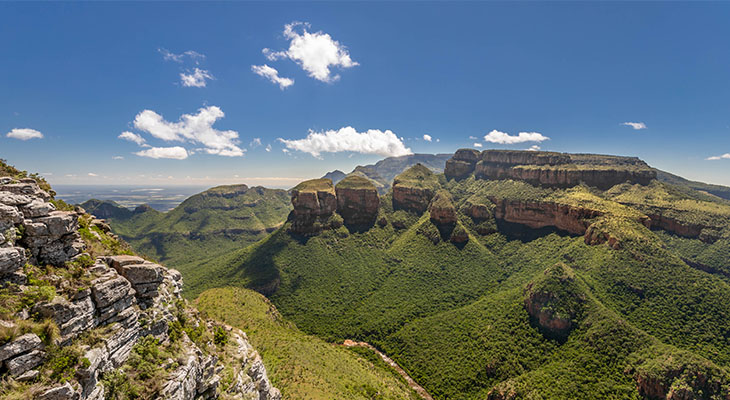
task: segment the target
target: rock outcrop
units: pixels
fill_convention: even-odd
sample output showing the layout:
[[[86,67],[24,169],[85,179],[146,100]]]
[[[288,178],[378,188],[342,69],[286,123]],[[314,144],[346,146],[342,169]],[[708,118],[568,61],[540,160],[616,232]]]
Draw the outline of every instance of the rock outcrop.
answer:
[[[394,209],[402,209],[419,213],[422,213],[426,211],[434,195],[440,186],[436,177],[429,169],[420,164],[416,164],[396,177],[393,182],[393,205]]]
[[[494,212],[495,218],[509,222],[521,224],[536,229],[546,227],[553,227],[577,235],[584,235],[587,229],[591,224],[593,219],[603,214],[599,211],[586,208],[554,203],[549,202],[514,200],[491,198],[492,202],[496,205]],[[478,215],[484,211],[477,207],[472,211]]]
[[[571,268],[563,264],[556,264],[555,266],[547,268],[542,275],[528,284],[525,290],[525,308],[530,316],[532,322],[546,337],[560,341],[565,341],[578,322],[585,298],[575,281],[575,276]]]
[[[330,179],[313,179],[301,183],[291,190],[291,201],[294,209],[291,213],[289,218],[292,223],[291,231],[300,234],[311,234],[319,232],[326,227],[327,221],[335,212],[337,208],[337,202],[336,193],[334,187]]]
[[[458,149],[452,158],[446,161],[444,172],[447,179],[461,179],[470,175],[474,172],[477,161],[479,161],[480,151],[473,149]]]
[[[0,247],[9,247],[19,244],[30,251],[29,263],[38,264],[62,265],[74,256],[82,252],[84,248],[84,244],[78,232],[78,216],[77,212],[57,211],[54,205],[50,201],[50,195],[39,187],[33,179],[22,179],[19,183],[9,178],[3,180],[10,183],[0,184]],[[2,256],[0,256],[0,264],[2,264]]]
[[[432,222],[439,226],[456,225],[457,219],[456,210],[451,197],[447,191],[443,190],[439,190],[433,198],[428,208]]]
[[[339,182],[335,187],[337,203],[337,212],[342,216],[345,224],[352,225],[372,225],[378,215],[379,201],[379,196],[376,188],[369,179],[358,176],[348,176]]]
[[[656,178],[656,172],[638,158],[594,155],[572,155],[563,153],[507,150],[485,150],[477,155],[473,149],[460,149],[447,163],[446,178],[462,179],[473,173],[477,179],[499,180],[504,179],[522,180],[540,186],[565,188],[575,186],[582,183],[605,190],[617,184],[628,182],[646,185]]]
[[[215,322],[203,320],[186,306],[180,295],[183,282],[179,272],[131,255],[101,256],[94,260],[83,251],[85,245],[79,233],[79,219],[83,219],[91,234],[112,236],[105,222],[88,215],[81,215],[84,211],[56,211],[47,193],[39,189],[35,181],[4,178],[0,182],[0,284],[4,295],[38,299],[28,303],[18,303],[19,311],[13,311],[12,320],[0,319],[0,325],[5,335],[0,342],[0,379],[35,382],[24,395],[28,398],[55,400],[105,399],[106,386],[102,381],[105,376],[124,366],[137,344],[145,338],[154,338],[156,344],[179,340],[180,362],[176,369],[161,374],[160,397],[184,400],[217,398],[224,389],[219,386],[224,368],[217,356],[206,352],[210,345],[193,342],[180,327],[173,338],[174,327],[184,317],[188,324],[204,325],[211,331]],[[270,383],[260,357],[248,343],[244,332],[225,326],[236,347],[234,361],[227,365],[234,374],[232,385],[227,385],[225,391],[229,398],[277,400],[282,396]],[[49,373],[70,362],[71,375],[60,380]],[[24,267],[32,271],[34,280],[26,278]],[[90,337],[102,337],[95,341],[88,341]],[[4,310],[3,318],[9,318]]]
[[[638,393],[642,398],[651,399],[683,400],[692,399],[730,399],[730,376],[726,371],[719,368],[711,363],[685,351],[655,346],[651,348],[658,356],[648,356],[649,352],[635,354],[633,364],[625,372],[633,376]]]
[[[58,211],[50,201],[50,195],[39,187],[32,179],[23,179],[19,182],[10,178],[5,178],[1,181],[8,183],[0,184],[0,278],[20,284],[25,283],[25,276],[20,270],[27,261],[33,264],[46,264],[60,266],[84,250],[84,244],[78,232],[78,216],[77,212]]]

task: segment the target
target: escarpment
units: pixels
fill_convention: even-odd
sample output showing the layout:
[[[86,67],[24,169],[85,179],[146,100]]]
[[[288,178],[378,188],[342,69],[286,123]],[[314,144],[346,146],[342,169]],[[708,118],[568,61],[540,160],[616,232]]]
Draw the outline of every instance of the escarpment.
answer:
[[[0,299],[0,378],[4,382],[0,390],[0,397],[57,400],[72,400],[138,397],[176,399],[251,398],[272,400],[281,398],[279,392],[270,383],[260,357],[248,343],[243,332],[203,318],[192,308],[188,307],[180,295],[183,283],[180,272],[132,255],[104,255],[116,249],[127,251],[105,222],[85,213],[79,208],[75,211],[57,211],[50,195],[33,182],[3,178],[0,188]]]
[[[509,179],[522,180],[538,186],[565,188],[575,186],[581,183],[604,190],[621,183],[628,182],[646,185],[656,178],[656,172],[642,161],[636,158],[593,155],[573,155],[562,153],[507,150],[485,150],[477,155],[470,149],[463,149],[458,151],[452,159],[446,162],[451,166],[444,171],[447,179],[461,179],[473,173],[476,178],[492,180]]]

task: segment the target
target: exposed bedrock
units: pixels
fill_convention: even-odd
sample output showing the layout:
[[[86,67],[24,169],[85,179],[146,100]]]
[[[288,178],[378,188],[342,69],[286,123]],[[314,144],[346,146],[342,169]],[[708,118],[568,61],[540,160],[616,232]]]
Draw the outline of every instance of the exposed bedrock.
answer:
[[[532,228],[554,227],[575,235],[583,235],[591,224],[593,218],[603,215],[600,211],[584,208],[561,204],[545,202],[500,199],[492,198],[492,202],[496,205],[494,212],[495,218],[528,226]],[[483,210],[475,206],[475,213],[480,215]]]
[[[480,156],[480,151],[473,149],[458,149],[452,158],[446,161],[444,173],[447,179],[461,179],[470,175],[474,172],[475,166]]]
[[[628,182],[646,185],[656,178],[656,172],[638,158],[579,154],[573,155],[565,153],[509,150],[485,150],[480,153],[472,149],[460,149],[446,164],[445,174],[447,179],[461,179],[473,174],[478,179],[488,179],[493,180],[510,179],[526,181],[534,185],[553,187],[571,187],[582,183],[602,189],[607,189],[617,184]]]
[[[432,222],[439,226],[455,225],[457,219],[456,210],[450,195],[446,190],[439,190],[432,200],[428,208]]]
[[[342,217],[345,224],[358,225],[369,225],[373,224],[378,214],[378,210],[380,202],[378,193],[376,188],[367,178],[353,175],[345,178],[336,185],[337,211]]]
[[[321,223],[326,220],[334,214],[337,208],[337,202],[335,189],[330,179],[315,179],[302,182],[291,190],[291,201],[294,209],[289,216],[292,223],[291,231],[295,233],[306,234],[316,233],[322,230]]]
[[[647,185],[656,177],[656,172],[648,169],[613,169],[602,167],[581,166],[580,168],[574,167],[567,167],[563,168],[551,166],[543,167],[531,165],[520,165],[516,166],[480,161],[475,168],[475,176],[480,179],[500,180],[505,179],[521,180],[537,186],[555,187],[564,188],[575,186],[581,183],[604,190],[625,182]]]
[[[530,316],[532,322],[546,337],[560,341],[565,341],[577,324],[582,312],[585,296],[580,290],[575,280],[574,272],[565,264],[559,263],[546,269],[543,274],[528,284],[525,290],[525,308]]]
[[[431,200],[440,186],[436,177],[430,170],[421,164],[416,164],[396,177],[393,182],[393,205],[394,209],[402,209],[419,213],[423,213],[427,210]]]

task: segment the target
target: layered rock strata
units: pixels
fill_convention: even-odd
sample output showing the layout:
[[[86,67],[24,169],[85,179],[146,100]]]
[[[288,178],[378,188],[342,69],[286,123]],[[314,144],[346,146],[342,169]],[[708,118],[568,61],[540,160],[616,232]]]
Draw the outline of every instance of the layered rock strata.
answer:
[[[439,187],[438,181],[434,174],[426,167],[420,164],[417,164],[399,175],[394,179],[392,188],[393,192],[393,205],[394,209],[401,209],[419,213],[425,212]]]
[[[294,209],[291,213],[289,218],[292,223],[291,231],[295,233],[306,234],[317,233],[323,229],[323,224],[333,215],[337,208],[337,202],[336,193],[330,179],[316,179],[307,181],[301,183],[291,190],[291,201]]]
[[[163,343],[170,340],[168,334],[172,322],[177,320],[183,300],[180,295],[183,283],[180,273],[135,256],[122,255],[101,257],[87,264],[79,260],[74,277],[62,278],[53,274],[45,278],[58,282],[56,295],[48,300],[38,301],[19,312],[10,320],[0,320],[0,327],[6,332],[22,332],[22,326],[45,319],[58,327],[58,337],[48,349],[37,333],[19,334],[0,346],[0,378],[18,381],[38,381],[46,361],[52,358],[49,352],[77,344],[87,332],[100,331],[104,339],[94,345],[78,345],[84,361],[71,379],[64,383],[43,387],[35,384],[27,398],[54,400],[105,399],[105,387],[101,382],[103,375],[123,366],[135,346],[142,338],[151,336]],[[33,289],[22,269],[27,264],[52,264],[58,271],[69,266],[66,262],[91,258],[86,254],[80,254],[84,247],[78,231],[79,210],[74,212],[56,211],[47,193],[39,189],[35,181],[2,178],[0,186],[0,285],[5,291],[3,295],[20,297]],[[216,357],[206,353],[182,333],[182,361],[178,368],[166,375],[160,394],[163,398],[184,400],[217,398],[223,391],[220,385],[223,367]],[[278,400],[282,395],[271,385],[260,357],[247,341],[244,332],[226,327],[236,348],[233,383],[224,390],[229,398],[253,398],[263,400]],[[105,232],[105,222],[85,216],[93,226]],[[80,285],[68,292],[71,279]],[[210,325],[191,314],[187,318]]]
[[[371,225],[375,220],[378,214],[379,202],[379,196],[377,190],[373,184],[366,178],[358,176],[348,176],[339,182],[335,187],[337,202],[337,212],[342,216],[345,224],[358,225]]]
[[[447,164],[445,174],[448,179],[461,179],[473,173],[476,178],[493,180],[510,179],[525,181],[535,185],[566,188],[582,183],[602,189],[607,189],[617,184],[628,182],[646,185],[656,178],[656,172],[642,161],[636,158],[593,155],[571,155],[562,153],[504,150],[484,150],[477,156],[472,149],[460,149]]]

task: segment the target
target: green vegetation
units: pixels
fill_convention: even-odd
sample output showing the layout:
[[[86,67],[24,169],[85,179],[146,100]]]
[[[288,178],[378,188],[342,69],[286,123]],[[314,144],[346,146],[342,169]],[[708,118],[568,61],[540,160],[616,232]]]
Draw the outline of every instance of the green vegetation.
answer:
[[[30,173],[24,170],[19,170],[11,165],[7,164],[7,161],[3,159],[0,159],[0,177],[8,176],[12,178],[17,179],[31,178],[35,180],[40,188],[45,191],[49,193],[52,197],[55,196],[55,191],[53,191],[50,185],[43,176],[37,173]]]
[[[446,161],[453,155],[449,154],[414,154],[409,156],[391,157],[383,159],[372,165],[360,166],[356,167],[349,175],[356,175],[364,177],[374,181],[379,193],[384,194],[387,192],[396,176],[412,166],[418,164],[425,166],[434,173],[438,174],[443,172]]]
[[[190,197],[174,209],[165,213],[143,208],[133,213],[120,207],[115,212],[110,204],[93,201],[83,203],[82,207],[92,214],[102,207],[114,231],[134,248],[136,253],[163,263],[168,267],[178,269],[185,276],[187,289],[188,275],[197,271],[200,261],[243,248],[261,239],[284,222],[291,209],[290,200],[287,191],[240,185],[216,187]]]
[[[197,307],[208,315],[245,331],[250,341],[262,356],[273,384],[280,389],[285,399],[419,399],[402,381],[397,378],[381,364],[375,364],[342,347],[329,344],[317,338],[303,333],[280,316],[275,307],[262,296],[254,292],[238,288],[220,288],[203,292],[196,302]]]
[[[303,192],[330,191],[334,191],[331,179],[321,178],[319,179],[313,179],[304,181],[300,183],[291,190],[295,191]]]
[[[336,188],[349,189],[375,189],[375,187],[371,180],[361,176],[355,175],[351,175],[346,177],[338,183],[337,182]]]
[[[657,176],[657,180],[670,184],[676,187],[683,187],[700,192],[709,194],[726,200],[730,200],[730,187],[703,183],[702,182],[692,181],[686,179],[661,170],[655,169]]]
[[[448,182],[418,166],[398,178],[416,186],[447,190],[457,211],[458,226],[468,234],[469,242],[459,245],[438,239],[438,232],[426,213],[422,215],[392,210],[390,194],[382,197],[379,219],[385,220],[364,232],[348,232],[345,227],[302,240],[289,235],[284,227],[254,246],[202,262],[186,295],[195,296],[209,288],[233,285],[265,291],[280,312],[305,332],[334,343],[347,339],[366,341],[385,351],[436,398],[475,399],[498,393],[517,393],[518,398],[638,398],[635,370],[642,373],[641,365],[670,351],[699,361],[686,364],[689,377],[698,366],[708,366],[720,391],[730,364],[730,333],[728,327],[730,288],[726,279],[686,263],[683,259],[704,260],[718,268],[727,255],[725,238],[710,244],[646,228],[648,207],[663,207],[688,222],[710,213],[721,230],[729,226],[721,218],[730,211],[730,205],[705,194],[689,192],[656,182],[649,186],[619,185],[605,192],[582,185],[567,189],[546,189],[515,181],[482,181],[472,178]],[[462,212],[473,204],[493,210],[492,198],[552,203],[594,210],[598,216],[589,221],[594,232],[616,239],[621,246],[587,245],[584,238],[545,233],[528,240],[512,240],[508,233],[497,231],[494,219],[474,220]],[[563,343],[542,334],[525,310],[525,296],[537,288],[553,295],[546,307],[559,317],[570,318],[575,327]],[[212,307],[235,289],[207,292],[201,296]],[[682,378],[687,385],[696,384],[689,378]]]
[[[429,189],[433,191],[437,190],[439,186],[439,181],[436,175],[429,169],[421,164],[416,164],[403,172],[396,177],[393,182],[393,185],[400,185],[423,189]]]

